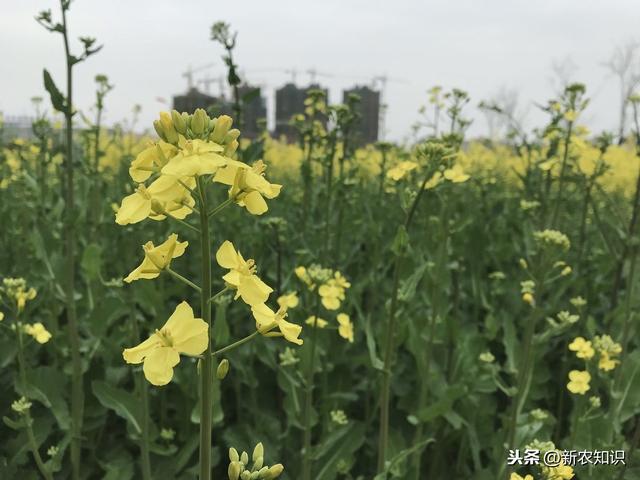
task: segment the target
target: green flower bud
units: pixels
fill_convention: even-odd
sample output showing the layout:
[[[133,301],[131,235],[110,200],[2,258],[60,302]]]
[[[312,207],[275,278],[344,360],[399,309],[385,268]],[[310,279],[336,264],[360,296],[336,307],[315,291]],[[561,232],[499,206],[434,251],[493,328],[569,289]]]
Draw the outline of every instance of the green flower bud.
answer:
[[[263,445],[260,441],[255,447],[253,451],[252,458],[253,462],[256,462],[258,458],[263,457],[264,457],[264,447]]]
[[[260,478],[259,472],[256,471],[256,472],[251,473],[250,480],[259,480]]]
[[[153,124],[155,130],[158,135],[162,140],[167,141],[166,137],[162,128],[160,121],[154,119]]]
[[[284,466],[281,464],[277,464],[272,466],[269,468],[269,475],[268,479],[271,480],[276,478],[279,477],[284,470]]]
[[[239,138],[241,132],[237,129],[232,129],[227,132],[223,139],[223,144],[227,145],[236,140]]]
[[[181,114],[175,110],[172,110],[171,115],[171,119],[172,117],[173,124],[178,133],[185,135],[187,130],[186,122]]]
[[[269,467],[265,466],[258,471],[259,477],[261,479],[268,479],[269,477]]]
[[[264,457],[262,456],[257,457],[257,459],[254,455],[254,461],[253,470],[259,470],[263,467],[264,461]]]
[[[216,377],[220,380],[224,379],[228,373],[230,366],[229,362],[227,359],[223,359],[219,364],[217,368],[216,375]]]
[[[233,461],[229,464],[228,471],[228,476],[229,480],[238,480],[240,476],[242,468],[239,462],[235,461]]]
[[[251,476],[251,472],[250,472],[247,470],[245,470],[241,475],[241,480],[250,480]]]
[[[239,455],[236,449],[232,447],[229,450],[229,458],[231,462],[238,462],[239,460]]]
[[[160,122],[166,138],[166,141],[173,144],[177,143],[178,139],[178,134],[174,126],[172,121],[171,116],[168,112],[160,112]]]
[[[194,134],[198,135],[202,135],[205,131],[205,126],[208,125],[209,118],[204,109],[197,109],[192,117],[191,125],[191,129]]]
[[[245,465],[246,465],[249,463],[249,459],[248,454],[244,451],[243,451],[240,457],[240,461]]]
[[[210,138],[213,141],[220,144],[223,143],[223,139],[229,131],[231,127],[233,122],[232,118],[227,115],[222,115],[218,117],[214,128],[213,133]]]
[[[223,151],[224,155],[229,157],[233,155],[236,151],[239,146],[239,142],[237,140],[233,140],[233,141],[226,145],[224,152]]]

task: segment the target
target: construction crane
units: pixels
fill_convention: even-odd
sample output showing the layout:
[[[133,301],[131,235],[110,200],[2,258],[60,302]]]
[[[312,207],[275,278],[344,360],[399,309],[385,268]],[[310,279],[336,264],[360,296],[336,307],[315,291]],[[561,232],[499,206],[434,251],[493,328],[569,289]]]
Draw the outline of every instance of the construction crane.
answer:
[[[407,79],[403,78],[390,77],[385,74],[373,77],[371,84],[373,89],[378,89],[380,93],[379,125],[380,139],[382,142],[385,138],[386,134],[386,118],[387,106],[385,102],[386,100],[386,87],[388,82],[401,83],[406,84],[410,83]]]
[[[283,72],[287,74],[291,75],[291,83],[295,84],[296,82],[297,73],[298,73],[297,69],[293,68],[291,69],[283,69]]]
[[[310,83],[313,84],[316,82],[316,77],[319,76],[327,78],[334,78],[337,76],[330,74],[317,71],[315,68],[311,68],[306,70],[306,73],[308,73],[310,77]]]
[[[202,71],[206,70],[210,68],[215,64],[211,63],[195,68],[192,68],[190,64],[189,68],[181,75],[187,79],[188,86],[188,90],[190,90],[194,87],[193,74]]]
[[[198,85],[202,84],[206,93],[209,94],[211,90],[210,85],[217,82],[220,97],[223,98],[225,97],[225,89],[226,75],[218,75],[220,76],[214,77],[207,76],[197,81]]]

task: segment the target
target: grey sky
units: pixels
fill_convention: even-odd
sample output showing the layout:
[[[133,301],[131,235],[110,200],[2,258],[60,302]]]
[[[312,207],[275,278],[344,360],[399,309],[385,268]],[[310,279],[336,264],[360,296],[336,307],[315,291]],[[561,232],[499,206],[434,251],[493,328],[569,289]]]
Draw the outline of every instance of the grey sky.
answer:
[[[522,109],[536,101],[543,102],[553,94],[551,62],[570,56],[577,67],[574,79],[586,83],[593,101],[584,118],[594,130],[615,128],[619,98],[617,82],[601,65],[616,46],[635,37],[640,17],[640,3],[636,0],[437,0],[429,1],[407,0],[383,1],[365,0],[239,0],[235,1],[191,0],[73,0],[70,19],[72,37],[90,35],[105,45],[102,51],[76,68],[76,106],[86,111],[93,102],[94,75],[104,72],[116,86],[107,99],[107,122],[113,123],[129,116],[134,103],[143,106],[140,127],[149,127],[159,110],[166,109],[156,98],[169,98],[187,89],[182,74],[188,67],[216,63],[207,73],[214,77],[224,73],[220,47],[209,40],[210,25],[219,20],[229,21],[239,33],[237,59],[249,81],[263,85],[268,95],[291,78],[283,69],[298,69],[297,82],[308,83],[310,67],[335,76],[317,78],[330,89],[330,101],[341,101],[341,89],[382,74],[407,81],[387,83],[386,93],[388,138],[399,140],[405,137],[418,117],[417,109],[426,102],[426,90],[435,84],[466,89],[473,97],[467,113],[476,120],[471,133],[486,134],[485,122],[475,105],[493,95],[501,88],[517,89]],[[44,94],[41,71],[46,67],[59,85],[64,84],[62,38],[44,31],[32,18],[41,10],[51,8],[57,18],[57,0],[5,0],[0,19],[0,44],[4,53],[0,89],[0,110],[6,115],[31,115],[30,97]],[[540,117],[531,106],[525,124],[535,126]],[[79,53],[80,43],[74,40],[73,47]]]

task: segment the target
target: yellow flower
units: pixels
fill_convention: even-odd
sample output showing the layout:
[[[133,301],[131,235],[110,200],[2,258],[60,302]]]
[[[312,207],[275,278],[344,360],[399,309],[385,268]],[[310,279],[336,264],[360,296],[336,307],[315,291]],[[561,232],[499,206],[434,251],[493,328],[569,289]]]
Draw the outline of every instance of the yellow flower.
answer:
[[[47,343],[52,337],[51,333],[47,331],[43,324],[39,322],[36,323],[24,325],[24,332],[33,337],[38,343],[43,344]]]
[[[157,247],[150,241],[143,245],[145,255],[142,263],[123,280],[128,283],[135,280],[144,279],[153,279],[158,277],[161,271],[169,267],[172,259],[179,257],[185,253],[188,242],[178,242],[178,234],[171,234],[166,241]]]
[[[330,280],[324,284],[319,287],[318,292],[321,298],[321,301],[324,307],[329,310],[337,310],[340,306],[341,300],[345,300],[344,290],[336,284]]]
[[[513,474],[512,472],[509,480],[534,480],[533,476],[529,474],[528,474],[524,477],[521,476],[514,472]]]
[[[534,297],[531,293],[525,292],[522,296],[522,300],[526,303],[532,306],[534,306],[535,305],[535,301]]]
[[[574,110],[570,110],[564,113],[564,119],[569,122],[574,122],[577,118],[577,112],[573,111]]]
[[[162,169],[162,174],[180,177],[189,177],[198,176],[216,173],[219,169],[227,164],[228,159],[219,154],[225,149],[219,144],[198,139],[191,140],[187,140],[180,138],[179,144],[180,150]]]
[[[434,188],[441,183],[443,179],[443,175],[440,171],[436,171],[430,179],[425,183],[424,188],[426,190],[432,189]]]
[[[129,169],[129,173],[131,177],[135,182],[140,183],[145,181],[150,177],[153,172],[157,172],[161,170],[173,156],[175,156],[178,150],[172,145],[161,140],[156,144],[150,146],[139,153],[135,160],[133,160]]]
[[[251,309],[256,322],[256,327],[261,334],[271,336],[271,330],[277,326],[281,333],[287,341],[300,345],[303,345],[303,340],[298,338],[302,330],[302,327],[293,323],[286,321],[285,319],[287,315],[286,310],[286,306],[280,308],[276,313],[265,304],[261,303],[252,306]]]
[[[481,353],[478,358],[481,361],[487,363],[492,363],[496,360],[494,356],[491,352],[487,351]]]
[[[135,192],[123,199],[121,205],[116,214],[116,223],[123,225],[137,223],[148,217],[157,220],[163,220],[167,214],[175,218],[183,219],[193,211],[191,207],[196,203],[189,191],[175,177],[167,176],[161,176],[152,183],[148,188],[143,184],[139,184]],[[186,176],[181,181],[190,188],[195,188],[195,179]]]
[[[620,360],[612,359],[607,351],[603,351],[600,355],[598,366],[601,370],[606,371],[611,371],[616,367]]]
[[[26,301],[33,300],[36,296],[36,291],[34,288],[30,288],[27,290],[21,290],[16,292],[15,297],[17,304],[18,310],[23,311],[26,305]]]
[[[305,323],[311,326],[320,328],[324,328],[328,325],[327,321],[321,318],[313,316],[309,316],[305,322]]]
[[[348,315],[344,313],[339,313],[337,316],[337,320],[339,325],[338,331],[340,336],[345,339],[352,343],[354,342],[354,333],[353,324],[350,319]]]
[[[595,352],[592,346],[591,341],[587,341],[582,337],[576,337],[570,345],[569,343],[569,349],[576,352],[576,357],[588,360],[594,356]]]
[[[454,183],[461,183],[466,181],[471,177],[463,171],[465,170],[461,166],[456,164],[452,167],[444,171],[444,178]]]
[[[574,472],[572,467],[562,464],[555,467],[543,467],[543,471],[545,475],[548,480],[571,480],[574,476]]]
[[[206,322],[199,318],[194,318],[193,310],[184,300],[176,308],[165,324],[160,330],[156,330],[149,338],[137,346],[123,350],[123,359],[130,364],[139,364],[144,362],[143,371],[146,378],[153,385],[160,386],[168,384],[173,376],[173,368],[180,362],[180,354],[195,356],[200,354],[206,350],[209,342],[209,328]]]
[[[237,290],[235,298],[241,297],[245,303],[251,306],[264,303],[273,289],[267,285],[255,274],[256,270],[255,262],[251,259],[245,260],[240,253],[236,251],[233,245],[230,241],[224,241],[216,253],[216,260],[221,267],[229,269],[231,271],[222,277],[226,283]]]
[[[387,178],[388,178],[394,181],[398,181],[405,177],[407,173],[417,168],[418,164],[414,162],[410,161],[403,161],[396,166],[388,170],[386,174]]]
[[[228,160],[226,168],[219,169],[213,180],[220,183],[230,186],[229,195],[238,205],[246,208],[252,215],[260,215],[264,213],[268,210],[268,206],[263,197],[270,199],[276,198],[279,194],[282,186],[277,184],[272,184],[266,180],[264,173],[267,167],[261,159],[250,166],[242,162],[232,160]]]
[[[351,287],[350,283],[339,271],[335,271],[334,274],[334,278],[333,280],[336,286],[343,289],[347,289]]]
[[[277,300],[278,305],[281,307],[294,308],[298,306],[299,300],[296,292],[291,292],[280,296]]]
[[[569,374],[569,381],[567,385],[568,390],[572,393],[582,395],[590,389],[589,384],[591,377],[588,371],[584,371],[572,370]]]

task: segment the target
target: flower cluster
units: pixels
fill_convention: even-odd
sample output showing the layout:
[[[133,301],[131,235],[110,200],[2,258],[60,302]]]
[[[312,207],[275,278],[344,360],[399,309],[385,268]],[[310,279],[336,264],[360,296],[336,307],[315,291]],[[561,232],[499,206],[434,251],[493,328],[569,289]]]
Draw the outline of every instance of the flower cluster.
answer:
[[[255,447],[252,454],[252,459],[253,465],[249,469],[249,457],[247,453],[243,451],[240,455],[235,448],[229,448],[229,455],[230,463],[228,469],[228,476],[229,480],[272,480],[278,478],[284,470],[283,464],[276,464],[271,467],[264,465],[264,448],[262,443],[258,443]]]
[[[566,251],[570,248],[570,241],[568,237],[560,231],[548,229],[541,231],[536,231],[533,235],[535,240],[540,246],[551,247],[556,247]]]
[[[346,298],[345,294],[347,289],[351,287],[351,283],[338,271],[335,271],[313,264],[307,268],[301,265],[295,269],[295,274],[307,287],[309,291],[317,291],[318,297],[323,307],[329,311],[335,311],[340,309],[342,303]],[[350,317],[345,313],[341,312],[336,315],[336,320],[338,324],[338,332],[341,337],[353,344],[354,338],[354,329]],[[328,321],[316,315],[311,315],[306,319],[306,324],[319,328],[324,328],[328,326]]]
[[[5,278],[1,287],[0,288],[0,293],[2,293],[12,301],[14,302],[19,313],[23,311],[26,305],[26,302],[35,299],[37,292],[33,287],[27,288],[26,280],[22,278]]]

